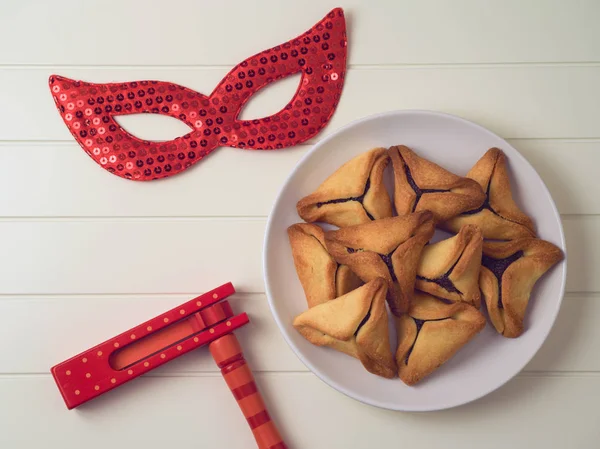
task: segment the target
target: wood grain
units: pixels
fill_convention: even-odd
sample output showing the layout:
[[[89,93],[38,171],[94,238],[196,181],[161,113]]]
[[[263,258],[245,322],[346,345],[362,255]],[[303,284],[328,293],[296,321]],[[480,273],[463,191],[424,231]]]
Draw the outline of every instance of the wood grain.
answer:
[[[66,298],[58,296],[26,297],[3,297],[0,301],[0,355],[0,374],[21,373],[49,373],[50,367],[189,299],[193,295],[107,296],[85,296],[77,295]],[[565,372],[600,371],[600,354],[595,350],[600,337],[600,330],[596,323],[600,320],[600,297],[596,294],[567,294],[554,327],[547,341],[526,368],[525,372]],[[255,371],[298,372],[309,372],[284,340],[271,314],[265,294],[237,294],[229,301],[236,313],[247,312],[251,322],[236,332],[243,347],[246,358]],[[178,375],[186,373],[219,372],[206,347],[184,356],[154,371],[149,375]],[[28,348],[27,352],[14,350],[14,335],[19,335],[19,346]]]
[[[239,1],[55,0],[23,0],[3,3],[0,14],[0,243],[2,262],[0,273],[0,448],[15,449],[38,447],[103,449],[107,447],[254,447],[252,436],[211,357],[199,350],[75,411],[67,411],[48,371],[54,363],[214,286],[232,280],[240,293],[232,300],[233,308],[249,312],[252,322],[238,333],[267,404],[289,447],[318,449],[408,446],[420,448],[595,449],[600,438],[595,407],[600,389],[599,327],[600,311],[600,185],[596,171],[600,163],[600,2],[593,0],[454,0],[370,0],[282,2],[278,0]],[[365,406],[328,387],[304,367],[285,342],[272,319],[264,293],[261,264],[265,219],[284,180],[311,145],[270,153],[222,148],[187,173],[158,183],[140,184],[114,177],[97,167],[75,143],[55,110],[46,82],[51,73],[97,82],[159,79],[173,81],[207,94],[238,61],[304,32],[333,7],[345,8],[349,29],[349,70],[342,100],[329,126],[310,144],[355,119],[392,109],[431,109],[456,114],[480,124],[506,138],[530,161],[550,190],[562,215],[568,249],[568,291],[555,325],[543,347],[520,375],[484,399],[449,411],[419,414],[395,413]],[[258,94],[241,113],[244,119],[268,115],[282,109],[295,90],[299,79],[293,76]],[[187,126],[167,117],[132,116],[119,119],[132,133],[152,140],[166,140],[187,132]]]
[[[597,26],[600,5],[593,0],[562,1],[558,0],[498,0],[483,2],[475,0],[373,1],[349,0],[342,3],[334,0],[309,0],[293,8],[277,0],[262,0],[251,4],[245,3],[186,0],[172,0],[167,9],[162,2],[106,0],[95,0],[83,3],[70,1],[34,2],[30,0],[8,4],[0,17],[0,60],[6,64],[171,65],[219,64],[231,66],[251,55],[289,40],[308,29],[334,7],[343,6],[348,17],[350,64],[387,64],[537,62],[583,62],[600,60],[600,31]],[[14,45],[14,36],[20,36],[19,45]]]
[[[458,115],[478,123],[505,138],[600,138],[600,92],[596,87],[600,74],[600,65],[566,66],[476,66],[399,68],[391,67],[349,69],[342,97],[332,120],[318,137],[319,139],[351,121],[379,112],[400,109],[417,109],[436,110]],[[72,78],[101,83],[153,79],[164,80],[180,84],[206,94],[210,93],[228,70],[224,68],[179,68],[175,69],[145,68],[118,69],[114,68],[63,68],[51,66],[40,68],[0,68],[0,99],[0,117],[4,125],[0,129],[0,140],[73,140],[56,110],[47,85],[48,76],[54,72]],[[257,118],[277,112],[289,101],[298,82],[298,78],[281,81],[264,91],[264,97],[249,104],[244,110],[247,118]],[[162,140],[185,133],[186,127],[172,119],[158,120],[142,124],[149,117],[139,114],[128,119],[129,126],[143,130],[139,137],[152,140]],[[21,92],[28,92],[27,101],[23,101]]]
[[[593,448],[600,435],[597,424],[596,399],[600,391],[599,375],[543,376],[520,376],[481,400],[459,408],[433,413],[398,413],[366,406],[338,393],[309,373],[257,373],[256,380],[271,414],[289,447],[319,449],[343,447],[357,449],[396,441],[401,434],[404,445],[432,447],[463,449],[466,441],[475,446],[491,449],[547,447]],[[200,377],[143,377],[95,400],[80,410],[67,411],[51,377],[0,377],[0,397],[12,407],[0,407],[0,421],[6,431],[0,433],[2,447],[19,448],[35,447],[41,438],[47,447],[102,449],[118,442],[124,445],[156,449],[194,444],[203,447],[246,449],[254,447],[251,434],[222,378],[214,374]],[[518,437],[507,431],[515,422],[527,422],[527,431],[521,431]],[[214,431],[226,424],[228,431]]]
[[[19,195],[0,195],[0,214],[4,217],[138,217],[267,216],[281,187],[298,162],[312,148],[307,145],[274,152],[260,152],[223,148],[183,174],[155,183],[136,183],[113,176],[102,169],[74,142],[54,143],[0,144],[0,191],[15,191]],[[561,214],[600,214],[600,185],[596,178],[597,166],[588,162],[600,156],[600,140],[548,140],[516,139],[509,142],[533,165],[551,192]],[[84,186],[85,195],[73,195]]]
[[[262,263],[262,246],[266,222],[262,219],[151,219],[145,220],[123,219],[99,220],[0,221],[0,243],[6,262],[0,274],[1,293],[6,294],[99,294],[184,293],[208,290],[227,281],[234,282],[239,292],[263,292]],[[600,280],[594,267],[600,266],[600,216],[565,216],[563,222],[567,243],[568,271],[567,292],[589,292],[600,291]]]

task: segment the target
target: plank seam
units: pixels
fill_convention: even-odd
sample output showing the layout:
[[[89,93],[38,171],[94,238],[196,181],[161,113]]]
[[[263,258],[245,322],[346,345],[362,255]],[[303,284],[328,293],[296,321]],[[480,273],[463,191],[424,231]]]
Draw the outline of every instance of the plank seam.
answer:
[[[504,61],[500,62],[475,63],[471,62],[437,63],[402,63],[348,64],[346,68],[356,70],[384,70],[427,69],[482,68],[523,68],[538,67],[542,68],[569,67],[600,67],[600,61],[539,61],[535,62],[517,61]],[[141,69],[150,70],[168,70],[189,69],[218,70],[230,70],[237,63],[233,62],[229,64],[56,64],[34,63],[6,63],[0,64],[0,70],[11,70],[54,69],[73,70],[102,69],[137,70]]]

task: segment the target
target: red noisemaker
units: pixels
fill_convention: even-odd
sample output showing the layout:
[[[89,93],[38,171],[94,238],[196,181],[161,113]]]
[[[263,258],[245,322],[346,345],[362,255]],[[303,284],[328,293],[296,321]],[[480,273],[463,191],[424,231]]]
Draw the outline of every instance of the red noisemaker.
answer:
[[[207,345],[225,380],[249,424],[259,449],[286,449],[285,445],[274,423],[271,419],[255,383],[252,371],[245,360],[239,343],[233,331],[248,323],[249,319],[246,313],[235,315],[229,303],[224,299],[236,292],[231,283],[226,283],[160,315],[136,326],[53,367],[51,371],[68,409],[72,409],[148,372],[182,355],[202,346]]]

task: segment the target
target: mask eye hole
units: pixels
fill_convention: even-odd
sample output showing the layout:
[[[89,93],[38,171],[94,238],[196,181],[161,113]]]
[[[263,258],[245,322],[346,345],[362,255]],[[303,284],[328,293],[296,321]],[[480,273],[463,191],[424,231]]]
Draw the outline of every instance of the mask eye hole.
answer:
[[[192,131],[192,128],[182,121],[166,115],[144,113],[142,114],[136,114],[113,116],[113,119],[128,133],[141,140],[159,142],[170,141],[187,134]]]
[[[268,84],[252,95],[248,101],[243,106],[237,118],[239,120],[253,120],[271,116],[281,111],[290,101],[293,98],[299,87],[301,76],[301,71],[282,79],[280,79]]]

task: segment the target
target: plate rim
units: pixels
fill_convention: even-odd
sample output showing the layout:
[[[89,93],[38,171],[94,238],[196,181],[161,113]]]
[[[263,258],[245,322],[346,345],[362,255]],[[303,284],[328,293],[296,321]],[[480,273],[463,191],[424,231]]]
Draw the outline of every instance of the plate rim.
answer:
[[[444,410],[459,407],[479,400],[484,397],[501,388],[518,375],[532,360],[547,340],[550,333],[555,326],[556,321],[564,300],[568,267],[567,247],[562,219],[552,195],[543,179],[527,159],[512,145],[503,138],[487,128],[477,123],[454,114],[435,110],[419,109],[394,109],[364,116],[351,121],[330,133],[314,144],[310,150],[304,155],[300,159],[282,183],[269,211],[263,239],[262,252],[262,265],[265,293],[271,314],[276,323],[280,333],[294,354],[305,366],[310,372],[331,388],[361,403],[386,410],[410,412],[422,412]],[[290,180],[307,162],[316,151],[340,134],[360,124],[386,117],[404,115],[430,115],[458,121],[468,126],[474,127],[498,139],[516,152],[517,157],[537,175],[549,199],[553,212],[557,218],[560,235],[560,247],[564,254],[563,260],[559,263],[563,264],[562,277],[560,283],[559,298],[549,320],[549,325],[546,332],[536,345],[528,358],[501,382],[490,388],[486,388],[481,392],[464,400],[455,401],[435,406],[409,407],[385,403],[356,395],[340,385],[328,376],[316,369],[306,359],[302,353],[287,336],[282,320],[275,310],[267,268],[267,256],[269,248],[268,237],[273,225],[274,211],[281,199],[283,188]]]

